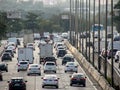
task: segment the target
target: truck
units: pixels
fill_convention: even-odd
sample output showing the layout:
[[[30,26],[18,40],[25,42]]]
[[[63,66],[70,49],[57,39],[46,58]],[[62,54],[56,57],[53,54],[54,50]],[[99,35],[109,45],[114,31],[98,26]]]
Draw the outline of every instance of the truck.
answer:
[[[40,51],[39,55],[40,53],[39,57],[40,55],[40,61],[39,61],[41,65],[41,62],[43,62],[45,57],[52,57],[53,55],[53,43],[49,42],[41,42],[39,46]]]
[[[18,49],[18,58],[17,58],[19,63],[19,61],[29,61],[30,64],[32,64],[34,60],[33,49],[29,48],[25,47],[27,48],[21,47],[19,48]]]

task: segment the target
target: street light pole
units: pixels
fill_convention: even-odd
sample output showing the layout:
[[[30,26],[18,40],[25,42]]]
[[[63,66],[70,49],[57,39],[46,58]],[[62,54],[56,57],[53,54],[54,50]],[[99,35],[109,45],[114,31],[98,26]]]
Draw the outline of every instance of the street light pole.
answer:
[[[70,9],[69,20],[69,24],[70,36],[70,42],[72,45],[72,40],[71,33],[72,29],[71,24],[72,26],[71,17],[71,13],[72,15],[71,10],[71,0],[70,1]]]

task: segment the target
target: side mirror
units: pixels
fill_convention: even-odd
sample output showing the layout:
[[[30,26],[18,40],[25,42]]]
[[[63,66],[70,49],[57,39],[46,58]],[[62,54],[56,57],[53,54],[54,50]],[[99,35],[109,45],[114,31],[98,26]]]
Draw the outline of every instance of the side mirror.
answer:
[[[28,80],[24,81],[27,82],[27,81]]]
[[[59,77],[58,80],[60,79]]]
[[[73,76],[70,75],[69,77],[71,78]]]
[[[40,78],[43,79],[43,77]]]
[[[10,81],[6,81],[9,83],[10,83]]]

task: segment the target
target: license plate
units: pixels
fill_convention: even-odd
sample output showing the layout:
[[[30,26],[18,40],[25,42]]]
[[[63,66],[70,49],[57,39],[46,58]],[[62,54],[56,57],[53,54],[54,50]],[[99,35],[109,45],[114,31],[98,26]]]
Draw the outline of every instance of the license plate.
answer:
[[[20,84],[16,84],[13,86],[20,86]]]

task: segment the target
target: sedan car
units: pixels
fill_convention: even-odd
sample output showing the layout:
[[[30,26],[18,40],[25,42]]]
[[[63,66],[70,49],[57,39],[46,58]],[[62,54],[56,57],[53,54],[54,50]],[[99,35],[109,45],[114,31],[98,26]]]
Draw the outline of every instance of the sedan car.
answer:
[[[35,47],[33,43],[27,43],[27,47],[31,48],[31,49],[35,50]]]
[[[49,57],[45,57],[44,60],[44,64],[43,65],[47,62],[49,61],[54,62],[55,62],[56,66],[57,65],[56,60],[57,59],[53,56]]]
[[[19,72],[21,70],[27,70],[28,66],[29,66],[29,62],[27,61],[19,61],[18,63],[18,67],[17,71]]]
[[[42,75],[41,74],[41,68],[39,64],[30,64],[27,71],[27,75],[34,74]]]
[[[10,53],[11,56],[14,57],[14,51],[10,49],[8,49],[4,51]]]
[[[26,81],[27,83],[26,79],[25,81],[23,77],[13,77],[13,79],[12,77],[10,81],[8,81],[8,82],[9,89],[7,90],[26,90]]]
[[[4,71],[8,72],[8,64],[4,63],[0,63],[0,71]]]
[[[42,77],[43,81],[42,84],[42,88],[44,88],[46,86],[55,86],[57,89],[59,87],[58,83],[59,85],[59,78],[55,75],[44,75],[46,76]]]
[[[76,62],[67,62],[65,66],[65,73],[69,71],[76,72],[77,74],[78,68],[78,64],[77,66]]]
[[[83,85],[83,87],[86,87],[86,78],[84,74],[82,73],[73,73],[70,80],[70,86],[73,86],[71,85],[76,84]]]
[[[12,61],[12,57],[10,53],[6,52],[8,53],[5,52],[5,54],[4,52],[1,58],[1,61],[8,60]]]
[[[57,71],[55,62],[46,62],[44,66],[44,73],[52,71],[52,72],[56,73],[56,69]]]
[[[61,57],[65,56],[66,53],[67,55],[67,51],[63,49],[59,49],[61,50],[58,50],[56,54],[57,54],[57,57]]]
[[[14,46],[9,46],[8,45],[7,50],[13,50],[14,53],[16,53],[16,47]]]
[[[0,81],[4,80],[3,79],[3,76],[1,70],[0,72]]]
[[[64,65],[68,62],[74,62],[74,56],[71,54],[67,54],[63,57],[62,64],[63,65]]]

